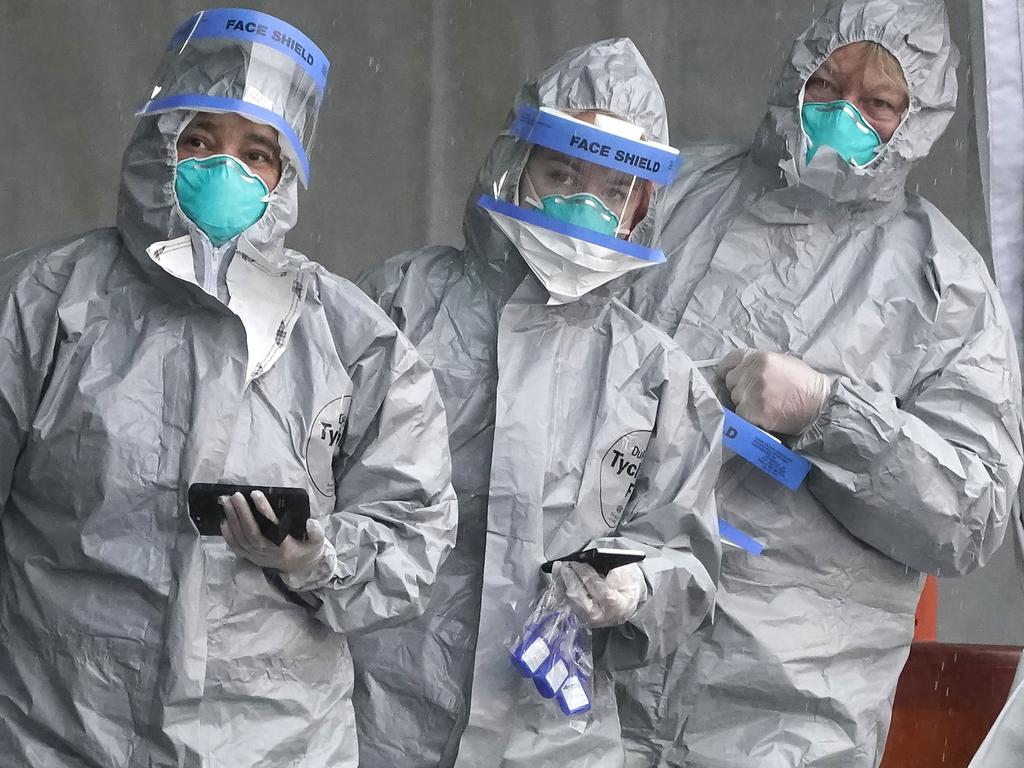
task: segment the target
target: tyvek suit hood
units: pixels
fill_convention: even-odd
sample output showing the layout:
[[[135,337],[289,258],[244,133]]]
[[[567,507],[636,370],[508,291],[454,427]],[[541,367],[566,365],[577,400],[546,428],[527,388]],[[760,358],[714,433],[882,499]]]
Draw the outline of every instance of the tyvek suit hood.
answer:
[[[243,232],[246,243],[272,264],[295,259],[284,255],[283,238],[297,221],[297,181],[309,182],[309,156],[330,64],[323,52],[298,29],[270,15],[242,9],[222,8],[202,11],[189,18],[175,31],[151,82],[146,101],[139,107],[140,122],[124,154],[118,212],[118,228],[133,254],[147,264],[146,251],[152,244],[182,237],[195,228],[179,207],[175,193],[176,144],[179,134],[197,112],[233,112],[249,120],[273,127],[278,133],[283,170],[262,217]]]
[[[276,310],[258,306],[275,274],[292,276],[298,296],[306,291],[316,267],[302,255],[286,248],[283,240],[296,221],[300,154],[308,173],[307,149],[295,135],[305,127],[307,145],[311,140],[323,84],[312,84],[302,65],[305,61],[269,48],[247,33],[227,38],[223,28],[250,15],[262,23],[285,25],[271,16],[233,9],[221,9],[197,14],[178,29],[154,78],[153,97],[140,108],[138,126],[124,153],[118,201],[117,227],[124,245],[146,273],[168,273],[209,293],[251,325],[280,325],[285,339],[291,322],[288,296],[280,295]],[[175,190],[178,137],[198,111],[229,112],[276,129],[281,149],[281,174],[277,186],[270,192],[263,215],[222,248],[215,249],[207,236],[182,212]],[[248,369],[253,377],[270,365],[283,348],[269,333],[247,335]],[[204,304],[207,298],[190,294]],[[302,34],[286,25],[293,35]],[[236,250],[245,258],[235,259]]]
[[[117,227],[134,256],[146,263],[150,261],[147,250],[152,244],[188,235],[196,227],[180,209],[175,192],[176,144],[178,137],[195,113],[190,111],[178,111],[159,115],[142,117],[123,157],[118,203]],[[269,197],[267,210],[259,220],[241,233],[268,261],[279,262],[285,260],[284,237],[296,223],[298,216],[298,177],[293,165],[284,158],[280,181]]]
[[[506,644],[525,619],[529,602],[539,594],[540,564],[598,539],[613,545],[632,538],[649,553],[644,565],[652,595],[630,625],[606,631],[610,656],[624,664],[640,664],[644,653],[665,653],[708,616],[719,554],[710,489],[717,471],[722,410],[683,352],[600,288],[567,305],[545,306],[546,292],[476,200],[506,174],[519,175],[527,159],[524,143],[502,133],[491,150],[469,198],[464,225],[466,249],[428,248],[393,257],[362,279],[361,284],[400,325],[434,369],[446,406],[460,519],[457,547],[444,565],[427,615],[409,624],[352,638],[361,767],[442,766],[460,765],[564,765],[613,767],[622,762],[622,747],[606,659],[599,659],[593,724],[583,736],[569,729],[562,715],[534,693],[517,702],[521,681],[508,661]],[[664,102],[655,80],[630,40],[610,40],[573,50],[524,86],[515,103],[566,110],[604,110],[642,126],[652,139],[667,142]],[[659,415],[640,471],[660,474],[638,480],[634,506],[615,525],[604,520],[597,487],[610,446],[627,434],[650,429]],[[654,201],[644,225],[648,238],[659,218],[660,202]],[[604,472],[606,499],[622,493]]]
[[[665,101],[656,79],[633,42],[626,38],[601,41],[571,50],[523,86],[515,99],[504,129],[493,145],[479,173],[467,203],[463,226],[468,253],[478,254],[492,261],[522,261],[518,254],[487,213],[476,204],[482,194],[493,194],[499,186],[514,189],[528,159],[528,146],[508,133],[516,112],[523,105],[554,108],[565,112],[604,111],[642,128],[645,138],[665,144],[669,142]],[[656,240],[657,232],[659,191],[654,192],[646,217],[634,227],[628,239],[648,246]],[[609,90],[608,83],[615,83],[614,89]]]
[[[787,198],[797,204],[811,204],[822,195],[829,201],[849,203],[886,203],[902,195],[911,164],[926,156],[951,119],[956,105],[958,52],[952,41],[944,6],[941,0],[857,0],[833,4],[795,41],[754,142],[751,158],[767,172],[780,174],[779,183],[795,189]],[[909,87],[909,107],[904,120],[880,153],[866,168],[854,168],[833,153],[804,169],[802,157],[804,149],[800,113],[802,91],[807,80],[837,48],[860,41],[877,42],[894,55],[902,67]]]
[[[270,193],[264,214],[230,242],[246,258],[235,259],[235,249],[214,249],[207,236],[182,212],[175,190],[178,138],[197,111],[182,108],[142,115],[123,157],[118,203],[117,229],[125,246],[144,271],[152,274],[169,273],[185,283],[191,283],[217,298],[234,313],[259,324],[273,311],[286,337],[290,326],[290,299],[283,296],[274,310],[257,306],[267,287],[255,287],[275,273],[294,277],[297,292],[305,293],[317,267],[302,255],[285,247],[284,237],[297,221],[298,170],[286,151],[281,127],[275,126],[282,148],[280,181]],[[253,74],[238,64],[245,59],[234,40],[213,40],[214,49],[195,60],[190,56],[174,57],[159,72],[186,94],[179,97],[185,105],[203,106],[205,98],[219,99],[216,111],[230,111],[249,119],[252,105],[242,99],[225,96],[240,90],[237,80],[244,77],[250,86],[257,78],[265,91],[289,91],[289,71],[266,67]],[[247,337],[248,372],[253,377],[266,368],[281,351],[283,347],[264,333],[261,339],[251,332]],[[270,112],[266,122],[274,120],[291,130],[282,116]],[[206,297],[192,295],[203,303]],[[177,282],[176,288],[189,289]]]

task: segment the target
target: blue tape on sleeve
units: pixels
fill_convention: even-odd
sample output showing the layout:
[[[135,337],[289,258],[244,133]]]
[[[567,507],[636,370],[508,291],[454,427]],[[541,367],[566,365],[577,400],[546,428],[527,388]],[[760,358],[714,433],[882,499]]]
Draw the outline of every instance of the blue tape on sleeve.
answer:
[[[480,207],[574,238],[613,250],[636,259],[651,262],[660,263],[665,261],[665,255],[661,250],[649,248],[638,243],[613,237],[548,216],[539,211],[528,210],[512,203],[495,198],[489,195],[481,195],[477,202]]]
[[[214,38],[228,38],[263,44],[285,53],[306,70],[322,93],[325,88],[330,62],[318,46],[298,29],[270,15],[246,9],[222,8],[199,12],[178,29],[172,37],[168,49],[180,48],[191,39]]]
[[[763,550],[763,545],[756,540],[723,520],[719,517],[718,521],[720,538],[725,543],[731,544],[753,555],[760,555]]]
[[[613,135],[585,123],[540,110],[530,105],[521,105],[508,132],[519,138],[565,154],[664,185],[672,182],[681,164],[681,158],[677,151],[657,147],[647,143]]]
[[[731,450],[785,486],[793,490],[798,489],[812,465],[806,459],[787,448],[773,437],[740,417],[728,409],[723,409],[725,416],[723,446]]]

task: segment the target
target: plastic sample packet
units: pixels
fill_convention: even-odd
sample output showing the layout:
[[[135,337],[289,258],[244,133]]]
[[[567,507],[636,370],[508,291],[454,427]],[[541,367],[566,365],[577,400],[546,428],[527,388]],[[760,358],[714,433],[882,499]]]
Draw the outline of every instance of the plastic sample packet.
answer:
[[[588,712],[591,708],[593,663],[592,656],[591,631],[585,620],[578,616],[567,599],[561,579],[553,578],[532,607],[529,616],[522,629],[510,644],[510,657],[513,665],[523,677],[532,680],[538,695],[553,701],[565,716],[576,719],[581,716],[589,722]]]

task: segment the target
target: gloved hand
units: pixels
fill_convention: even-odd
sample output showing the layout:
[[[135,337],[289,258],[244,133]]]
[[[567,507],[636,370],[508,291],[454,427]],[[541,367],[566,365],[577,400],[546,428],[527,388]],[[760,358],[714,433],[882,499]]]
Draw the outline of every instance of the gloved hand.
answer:
[[[240,492],[220,500],[225,512],[225,519],[221,526],[226,543],[231,550],[258,566],[279,571],[283,580],[290,588],[298,590],[310,589],[325,582],[333,568],[333,562],[336,558],[333,546],[326,542],[323,528],[317,520],[310,518],[307,522],[307,539],[303,541],[287,536],[279,546],[263,536],[258,527],[249,504]],[[277,518],[267,498],[259,491],[253,491],[251,497],[258,513],[277,524]]]
[[[562,580],[568,601],[583,615],[588,618],[591,626],[595,628],[615,626],[625,623],[634,615],[642,599],[646,597],[646,581],[640,566],[632,563],[612,569],[606,577],[601,577],[593,567],[584,563],[564,562],[556,564],[556,576]]]
[[[731,351],[718,366],[718,372],[724,376],[737,414],[751,423],[766,430],[796,436],[813,423],[820,414],[831,387],[830,377],[816,371],[798,358],[784,354],[745,349]]]

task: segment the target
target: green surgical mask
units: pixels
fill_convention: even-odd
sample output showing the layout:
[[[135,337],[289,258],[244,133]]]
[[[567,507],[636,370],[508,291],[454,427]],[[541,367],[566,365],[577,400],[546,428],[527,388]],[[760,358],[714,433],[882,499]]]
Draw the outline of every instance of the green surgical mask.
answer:
[[[177,163],[175,189],[181,211],[218,247],[238,235],[261,218],[266,210],[269,190],[260,177],[253,173],[241,162],[230,155],[219,154],[204,158],[189,158]]]
[[[567,196],[558,194],[547,195],[540,200],[542,212],[549,217],[593,231],[614,237],[619,224],[619,218],[597,197],[588,193],[578,193]]]
[[[873,160],[883,143],[879,135],[852,103],[842,100],[825,103],[806,103],[801,110],[804,131],[809,143],[806,158],[808,165],[819,148],[826,145],[832,148],[850,165],[863,166]]]

